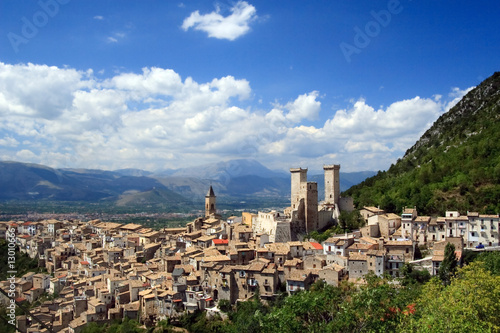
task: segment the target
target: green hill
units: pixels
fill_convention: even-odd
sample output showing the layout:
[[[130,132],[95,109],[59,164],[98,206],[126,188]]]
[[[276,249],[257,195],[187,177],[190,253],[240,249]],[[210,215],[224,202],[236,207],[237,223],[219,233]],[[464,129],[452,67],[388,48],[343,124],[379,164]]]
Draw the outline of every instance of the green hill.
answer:
[[[399,213],[404,206],[416,206],[420,214],[443,214],[445,210],[476,211],[483,213],[500,213],[500,71],[496,73],[472,90],[453,108],[441,116],[405,154],[403,158],[399,160],[386,171],[381,171],[376,175],[347,190],[343,195],[352,196],[357,207],[368,206],[379,206],[388,211]]]

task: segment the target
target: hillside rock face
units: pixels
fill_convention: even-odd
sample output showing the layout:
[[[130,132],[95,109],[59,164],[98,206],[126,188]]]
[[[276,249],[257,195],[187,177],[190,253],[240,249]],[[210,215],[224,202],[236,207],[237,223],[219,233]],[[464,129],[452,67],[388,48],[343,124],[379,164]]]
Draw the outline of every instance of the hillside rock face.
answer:
[[[500,72],[496,72],[489,78],[484,81],[460,100],[454,107],[440,117],[424,135],[406,152],[405,157],[410,156],[421,147],[427,147],[431,143],[445,144],[453,140],[457,135],[464,136],[469,136],[477,134],[482,129],[483,125],[490,126],[484,122],[498,122],[500,115],[498,111],[500,106]]]
[[[500,207],[500,72],[497,72],[463,97],[461,101],[438,119],[406,153],[396,164],[391,166],[388,171],[381,172],[349,190],[347,194],[353,196],[356,206],[374,205],[399,214],[404,206],[416,206],[420,213],[434,215],[442,214],[447,210],[458,210],[464,213],[468,211],[476,211],[484,213],[499,213]]]

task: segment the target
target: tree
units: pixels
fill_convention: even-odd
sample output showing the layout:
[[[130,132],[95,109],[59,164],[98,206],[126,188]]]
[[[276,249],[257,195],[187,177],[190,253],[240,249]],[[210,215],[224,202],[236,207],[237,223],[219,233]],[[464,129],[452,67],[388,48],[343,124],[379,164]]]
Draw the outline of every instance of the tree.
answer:
[[[451,279],[455,274],[457,270],[458,263],[455,252],[455,247],[452,243],[448,243],[445,248],[444,258],[439,268],[439,277],[444,285],[450,285]]]
[[[218,303],[218,306],[220,310],[226,313],[230,312],[232,310],[232,306],[229,300],[224,299],[220,299]]]
[[[401,280],[401,285],[406,286],[416,283],[420,283],[422,284],[430,280],[431,276],[428,270],[419,270],[415,269],[413,265],[409,263],[406,263],[400,270],[400,272],[403,276]]]
[[[357,229],[363,226],[365,221],[364,220],[358,210],[351,211],[353,212],[341,211],[341,212],[339,216],[339,224],[342,229],[346,229],[351,230]]]
[[[415,308],[417,312],[412,316],[403,316],[400,324],[396,331],[402,332],[500,332],[500,304],[498,300],[500,296],[500,276],[494,276],[485,268],[483,262],[478,261],[457,270],[456,278],[451,280],[450,285],[444,286],[438,279],[434,278],[424,286],[421,296],[417,300]]]
[[[484,267],[488,270],[494,275],[500,275],[500,253],[498,252],[482,252],[477,258],[477,260],[482,262],[484,263]]]

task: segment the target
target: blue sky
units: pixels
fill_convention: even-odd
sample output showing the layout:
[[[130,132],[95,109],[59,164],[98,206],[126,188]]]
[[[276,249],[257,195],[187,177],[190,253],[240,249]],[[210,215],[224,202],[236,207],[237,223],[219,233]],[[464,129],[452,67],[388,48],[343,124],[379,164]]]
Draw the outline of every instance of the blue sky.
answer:
[[[494,1],[157,1],[4,0],[0,5],[0,159],[46,164],[51,166],[114,169],[131,167],[152,170],[190,166],[237,158],[254,158],[270,168],[281,169],[298,166],[320,169],[322,164],[341,163],[343,171],[375,170],[386,169],[404,153],[436,119],[453,105],[469,90],[500,69],[500,4]]]

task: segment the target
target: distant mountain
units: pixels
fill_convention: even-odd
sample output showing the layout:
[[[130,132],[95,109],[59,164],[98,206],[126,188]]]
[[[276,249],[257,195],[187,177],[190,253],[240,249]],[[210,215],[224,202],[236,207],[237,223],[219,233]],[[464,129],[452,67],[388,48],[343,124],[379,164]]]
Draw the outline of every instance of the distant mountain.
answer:
[[[153,174],[152,172],[139,169],[138,169],[126,168],[128,169],[123,169],[115,170],[114,172],[119,174],[123,176],[145,177],[149,176]]]
[[[166,187],[187,197],[203,198],[209,185],[213,186],[217,196],[226,196],[248,198],[252,196],[261,197],[290,197],[290,172],[270,170],[256,160],[246,159],[238,159],[218,163],[202,165],[198,167],[193,167],[158,173],[152,175]],[[365,172],[340,173],[340,180],[341,192],[377,173],[372,171],[363,171]],[[321,201],[324,191],[324,174],[319,175],[308,175],[308,181],[317,181],[319,195]]]
[[[235,202],[239,200],[250,202],[255,197],[260,203],[272,198],[287,201],[290,195],[290,176],[288,172],[271,170],[254,160],[239,159],[230,161],[177,170],[170,172],[153,173],[137,169],[124,169],[112,171],[85,169],[55,169],[40,165],[15,162],[0,162],[0,201],[10,200],[33,201],[45,200],[56,201],[76,201],[91,202],[104,201],[119,206],[175,204],[201,202],[206,194],[209,187],[213,187],[220,202],[228,201]],[[345,189],[369,176],[374,172],[364,172],[362,173],[341,173],[341,189]],[[323,175],[309,177],[309,181],[317,181],[320,189],[319,193],[321,201],[323,193]]]
[[[272,171],[257,161],[250,159],[237,159],[228,161],[202,165],[163,172],[163,175],[165,175],[176,177],[184,177],[215,180],[225,184],[230,181],[231,178],[247,176],[257,176],[267,178],[282,177],[286,177],[288,176],[286,172],[278,171]]]
[[[151,205],[156,205],[176,203],[181,203],[188,202],[184,197],[172,191],[165,188],[153,188],[153,189],[141,192],[137,191],[128,191],[121,195],[120,196],[116,203],[117,206],[128,206]]]
[[[97,170],[79,169],[55,169],[40,165],[15,162],[0,162],[0,200],[42,200],[65,201],[85,201],[114,200],[127,191],[145,191],[155,188],[161,188],[170,191],[154,178],[144,177],[124,176],[117,172]]]
[[[468,93],[457,105],[441,116],[405,154],[403,158],[393,165],[385,172],[380,172],[376,175],[349,189],[345,194],[353,196],[357,206],[376,205],[389,211],[400,212],[403,206],[416,206],[421,214],[443,214],[445,210],[476,211],[483,213],[500,213],[500,72],[497,72]]]

